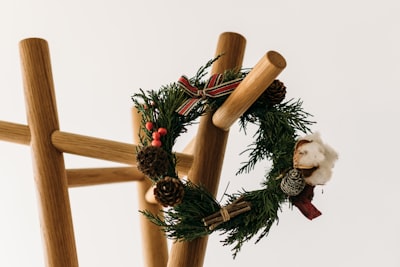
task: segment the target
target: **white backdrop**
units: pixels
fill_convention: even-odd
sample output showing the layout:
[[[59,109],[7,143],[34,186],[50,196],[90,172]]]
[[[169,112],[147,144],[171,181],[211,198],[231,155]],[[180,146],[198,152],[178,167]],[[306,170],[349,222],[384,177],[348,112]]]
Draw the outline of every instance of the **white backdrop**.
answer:
[[[399,266],[400,222],[398,204],[399,175],[397,170],[399,146],[398,137],[398,91],[400,84],[400,6],[396,0],[368,1],[238,1],[234,0],[210,1],[98,1],[1,0],[0,8],[0,120],[26,124],[26,119],[17,42],[28,37],[46,38],[50,46],[61,130],[131,143],[132,135],[130,119],[131,95],[140,89],[158,89],[161,85],[174,81],[182,74],[193,75],[197,68],[213,57],[219,33],[227,31],[238,32],[247,38],[244,67],[252,67],[267,50],[276,50],[286,58],[288,65],[279,78],[286,83],[289,98],[301,98],[307,111],[313,114],[317,124],[312,128],[321,132],[323,139],[338,150],[340,157],[330,184],[316,189],[314,203],[324,214],[310,222],[295,209],[284,206],[279,221],[271,230],[270,235],[257,244],[247,243],[234,261],[229,247],[222,247],[218,234],[210,237],[204,266],[308,266]],[[142,266],[135,183],[70,189],[70,194],[80,267]],[[15,267],[44,265],[29,147],[0,141],[0,266]],[[245,176],[235,177],[235,167],[245,160],[238,155],[251,140],[234,126],[230,134],[220,188],[220,195],[229,183],[228,192],[235,192],[243,188],[250,190],[260,187],[266,165]],[[66,155],[66,167],[112,166],[116,164]],[[193,135],[194,129],[179,141],[176,148],[178,152]]]

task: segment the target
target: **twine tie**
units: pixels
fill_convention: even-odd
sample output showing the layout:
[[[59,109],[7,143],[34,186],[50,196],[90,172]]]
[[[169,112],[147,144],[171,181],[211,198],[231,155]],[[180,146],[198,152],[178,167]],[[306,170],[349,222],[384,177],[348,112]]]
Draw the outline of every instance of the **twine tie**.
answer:
[[[220,213],[222,217],[224,223],[225,222],[230,220],[230,216],[228,211],[227,208],[224,207],[220,209]]]

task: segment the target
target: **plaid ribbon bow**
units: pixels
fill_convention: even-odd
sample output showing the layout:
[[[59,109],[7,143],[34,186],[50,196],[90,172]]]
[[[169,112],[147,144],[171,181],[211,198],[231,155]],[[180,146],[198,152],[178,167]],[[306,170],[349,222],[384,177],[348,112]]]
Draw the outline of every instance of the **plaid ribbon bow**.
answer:
[[[227,82],[223,83],[223,74],[213,74],[210,78],[205,85],[203,90],[191,85],[189,79],[185,76],[181,76],[177,82],[180,87],[187,93],[192,96],[182,104],[176,111],[181,115],[185,116],[201,101],[208,97],[214,98],[226,95],[231,93],[240,83],[244,79],[240,78]]]

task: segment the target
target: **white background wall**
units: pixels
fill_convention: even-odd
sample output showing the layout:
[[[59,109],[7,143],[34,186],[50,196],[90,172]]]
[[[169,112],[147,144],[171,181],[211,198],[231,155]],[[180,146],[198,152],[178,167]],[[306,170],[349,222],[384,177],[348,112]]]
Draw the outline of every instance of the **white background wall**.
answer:
[[[398,138],[398,92],[400,84],[400,5],[396,0],[365,1],[288,1],[176,1],[97,1],[1,0],[0,8],[0,120],[26,124],[26,120],[18,50],[18,41],[28,37],[44,37],[50,45],[61,130],[131,143],[132,133],[130,121],[131,95],[140,89],[153,89],[176,80],[181,74],[193,75],[197,68],[213,56],[219,34],[226,31],[239,32],[247,38],[247,46],[244,67],[252,67],[267,50],[277,50],[287,59],[288,66],[280,76],[288,88],[288,98],[303,98],[305,109],[314,115],[317,123],[312,129],[320,131],[324,140],[337,149],[340,155],[332,181],[324,187],[317,188],[314,203],[324,214],[310,222],[295,209],[284,206],[280,218],[279,225],[272,228],[270,235],[257,244],[247,243],[236,259],[232,259],[230,249],[218,243],[223,238],[216,234],[210,237],[205,263],[207,267],[226,265],[237,266],[400,266],[399,246],[400,240],[398,153],[400,149]],[[70,193],[80,263],[82,267],[142,266],[135,183],[72,189]],[[0,267],[43,266],[43,257],[29,147],[0,141]],[[250,190],[258,188],[268,164],[259,167],[250,175],[235,177],[236,166],[245,159],[238,155],[252,139],[238,132],[238,126],[231,130],[220,187],[221,194],[229,182],[228,193],[244,188]],[[66,167],[115,166],[115,164],[66,155]],[[177,151],[192,137],[194,130],[177,143]]]

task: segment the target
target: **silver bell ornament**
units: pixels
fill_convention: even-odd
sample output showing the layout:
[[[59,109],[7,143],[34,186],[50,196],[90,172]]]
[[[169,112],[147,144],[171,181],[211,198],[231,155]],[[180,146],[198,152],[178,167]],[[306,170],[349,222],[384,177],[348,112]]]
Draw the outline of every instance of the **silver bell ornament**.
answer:
[[[294,196],[298,195],[302,192],[305,187],[306,184],[301,170],[295,169],[290,169],[292,170],[288,171],[282,179],[280,186],[283,192],[289,196]]]

